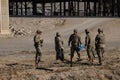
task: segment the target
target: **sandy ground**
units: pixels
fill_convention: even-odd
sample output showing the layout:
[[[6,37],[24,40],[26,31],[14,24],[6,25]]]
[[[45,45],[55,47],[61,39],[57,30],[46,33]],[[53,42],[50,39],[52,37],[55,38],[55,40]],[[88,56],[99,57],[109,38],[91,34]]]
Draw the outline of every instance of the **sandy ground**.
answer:
[[[14,26],[16,28],[14,29],[19,29],[23,28],[29,33],[24,36],[19,36],[7,38],[0,38],[0,77],[1,75],[0,80],[119,80],[120,76],[120,25],[120,19],[118,18],[67,18],[59,18],[61,19],[55,18],[50,19],[44,18],[46,19],[38,18],[10,18],[10,25]],[[104,62],[102,66],[98,66],[96,65],[98,62],[97,57],[94,61],[96,62],[92,65],[89,65],[89,63],[87,60],[87,56],[85,51],[81,51],[81,57],[84,61],[78,62],[76,60],[77,56],[75,56],[74,61],[74,67],[71,68],[68,62],[63,63],[59,61],[55,61],[54,41],[54,37],[56,32],[60,32],[62,36],[64,41],[65,53],[65,57],[68,61],[69,59],[69,47],[67,46],[67,42],[70,35],[71,34],[73,33],[73,29],[78,29],[78,32],[81,37],[82,42],[84,43],[85,34],[84,31],[86,28],[90,29],[92,35],[94,39],[96,34],[97,34],[97,30],[100,26],[104,29],[104,33],[106,37],[106,48],[105,57],[103,62]],[[34,61],[35,51],[33,44],[33,37],[37,29],[41,29],[43,32],[44,45],[42,49],[43,54],[42,59],[42,63],[41,61],[39,65],[40,69],[35,69],[34,65]]]

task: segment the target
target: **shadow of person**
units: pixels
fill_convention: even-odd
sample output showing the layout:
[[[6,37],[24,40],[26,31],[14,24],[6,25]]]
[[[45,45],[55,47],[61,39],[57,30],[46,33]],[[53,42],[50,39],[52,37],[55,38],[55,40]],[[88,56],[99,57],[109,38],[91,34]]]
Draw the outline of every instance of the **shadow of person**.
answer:
[[[53,71],[53,69],[46,68],[40,67],[35,68],[38,70],[50,71]]]
[[[86,62],[84,62],[80,64],[83,65],[92,65]]]
[[[80,62],[80,65],[84,65],[91,66],[97,66],[97,64],[93,63],[86,62],[82,62],[81,64]]]

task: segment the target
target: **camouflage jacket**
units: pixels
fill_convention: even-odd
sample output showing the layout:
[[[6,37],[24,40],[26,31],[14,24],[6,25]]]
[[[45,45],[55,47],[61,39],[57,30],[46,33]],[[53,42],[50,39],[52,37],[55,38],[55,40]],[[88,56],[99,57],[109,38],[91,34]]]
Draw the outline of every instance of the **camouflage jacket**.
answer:
[[[98,33],[95,39],[95,43],[98,44],[105,44],[105,35],[102,33],[99,34]]]
[[[96,49],[101,47],[104,48],[105,46],[105,35],[103,33],[99,33],[99,35],[98,33],[95,39],[95,43]]]
[[[34,46],[37,46],[42,45],[43,41],[43,38],[42,40],[41,35],[37,34],[34,36]]]
[[[95,47],[93,46],[94,44],[94,43],[92,39],[91,35],[87,34],[85,38],[85,46],[89,48],[90,47]]]
[[[68,45],[69,44],[71,43],[71,46],[75,46],[76,47],[80,45],[81,44],[81,40],[80,36],[73,34],[69,37]]]
[[[55,49],[58,49],[63,47],[63,41],[61,37],[60,36],[56,36],[55,39]]]

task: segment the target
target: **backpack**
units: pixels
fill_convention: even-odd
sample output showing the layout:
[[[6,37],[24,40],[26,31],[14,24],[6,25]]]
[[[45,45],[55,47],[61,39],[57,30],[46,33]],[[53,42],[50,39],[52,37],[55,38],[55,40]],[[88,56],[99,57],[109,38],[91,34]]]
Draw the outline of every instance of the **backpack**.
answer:
[[[105,44],[105,38],[104,34],[100,34],[99,36],[98,43],[101,44]]]

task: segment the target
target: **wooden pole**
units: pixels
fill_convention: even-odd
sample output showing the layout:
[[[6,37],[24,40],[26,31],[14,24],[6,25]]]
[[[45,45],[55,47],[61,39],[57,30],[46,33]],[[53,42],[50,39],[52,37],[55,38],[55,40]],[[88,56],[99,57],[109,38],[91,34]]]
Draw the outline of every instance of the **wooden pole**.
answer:
[[[21,0],[21,15],[23,15],[23,7],[22,6],[23,2]]]
[[[106,8],[105,10],[106,6],[106,2],[107,1],[103,0],[103,16],[106,16],[106,10],[105,12]]]
[[[96,0],[94,0],[94,16],[96,16]]]
[[[61,14],[62,10],[62,6],[61,2],[59,3],[60,7],[60,16],[62,16],[62,12]]]
[[[80,8],[79,4],[80,6],[79,0],[77,2],[77,16],[79,16],[79,6]]]
[[[27,15],[27,1],[25,1],[25,15]]]
[[[90,16],[90,1],[88,0],[87,3],[87,12],[86,10],[87,14],[86,12],[87,16]]]
[[[35,8],[37,8],[35,0],[32,1],[33,11],[33,15],[36,15],[37,11],[37,9]]]
[[[118,9],[118,15],[120,18],[120,0],[117,0],[117,3],[118,7],[117,5]]]
[[[42,8],[43,16],[45,16],[45,3],[43,2],[42,4]]]
[[[64,7],[64,16],[66,16],[66,13],[65,15],[66,11],[66,4],[65,0],[64,1],[63,5]]]
[[[16,0],[16,15],[18,15],[18,2]]]
[[[84,16],[86,16],[86,2],[84,2]]]
[[[101,1],[99,1],[98,10],[98,15],[101,16]]]
[[[112,0],[112,16],[114,16],[114,7],[115,3],[114,0]]]
[[[51,17],[53,14],[53,2],[51,2]]]

